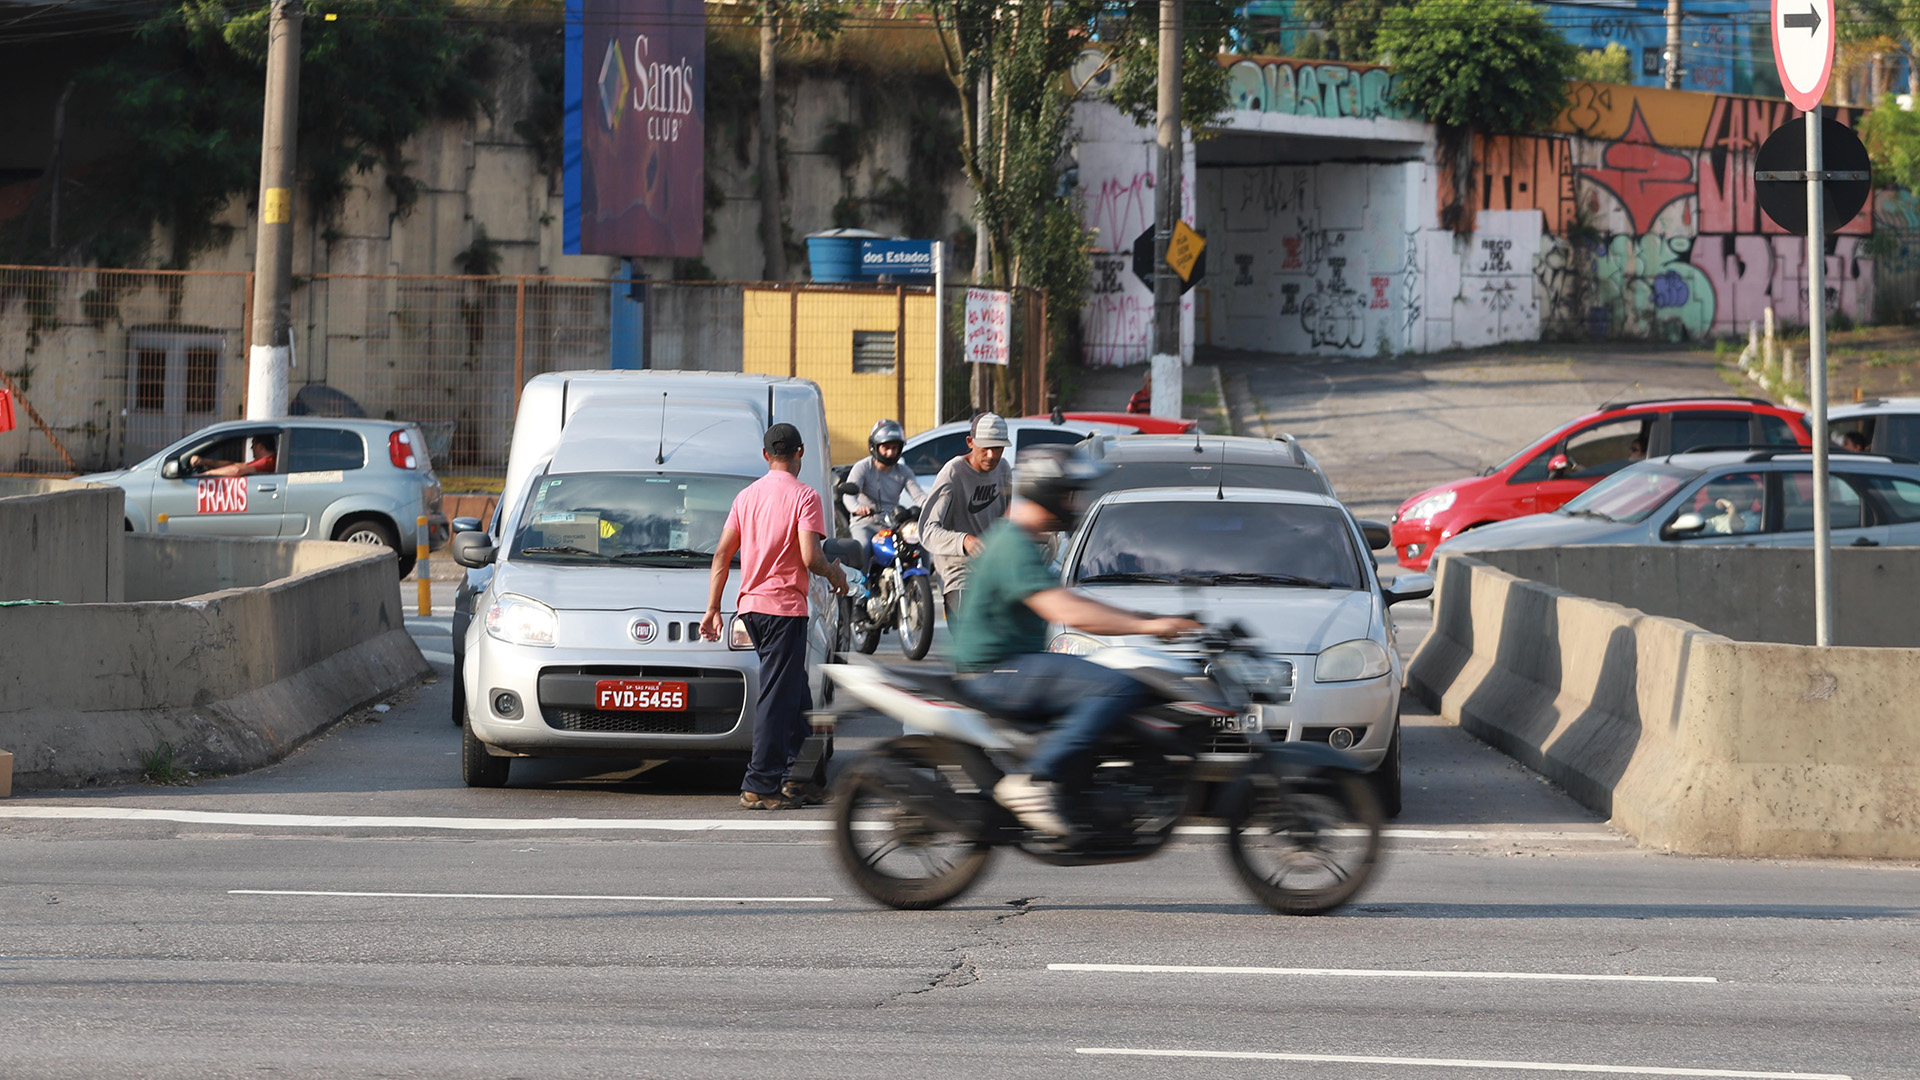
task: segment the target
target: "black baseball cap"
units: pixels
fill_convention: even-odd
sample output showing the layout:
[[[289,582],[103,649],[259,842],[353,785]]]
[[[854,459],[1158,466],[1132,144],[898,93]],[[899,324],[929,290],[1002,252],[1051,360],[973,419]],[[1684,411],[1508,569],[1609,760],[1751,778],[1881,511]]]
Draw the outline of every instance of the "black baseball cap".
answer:
[[[773,425],[766,431],[763,442],[765,452],[776,457],[788,457],[803,450],[804,446],[800,433],[794,425],[782,422]]]

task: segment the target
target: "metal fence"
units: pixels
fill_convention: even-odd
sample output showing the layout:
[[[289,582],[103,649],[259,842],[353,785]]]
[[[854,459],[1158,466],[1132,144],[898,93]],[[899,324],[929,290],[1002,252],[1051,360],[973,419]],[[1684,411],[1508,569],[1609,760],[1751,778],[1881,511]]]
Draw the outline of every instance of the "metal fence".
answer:
[[[749,356],[747,295],[770,287],[756,283],[632,282],[621,278],[320,275],[296,279],[293,293],[293,413],[363,415],[421,423],[439,464],[458,471],[504,468],[519,388],[544,371],[652,366],[661,369],[774,370]],[[0,385],[13,391],[23,417],[15,431],[0,433],[0,472],[81,473],[134,463],[208,424],[243,415],[253,275],[245,273],[0,266]],[[813,286],[772,286],[806,296],[815,321],[798,327],[785,347],[812,350],[809,376],[844,368],[856,381],[821,379],[830,393],[855,384],[883,335],[916,368],[932,362],[926,330],[910,330],[905,296],[924,304],[930,290]],[[1015,290],[1012,302],[1012,364],[994,371],[987,405],[1008,413],[1042,411],[1047,405],[1045,299],[1033,290]],[[962,357],[965,288],[949,288],[942,326],[941,419],[965,417],[976,404]]]

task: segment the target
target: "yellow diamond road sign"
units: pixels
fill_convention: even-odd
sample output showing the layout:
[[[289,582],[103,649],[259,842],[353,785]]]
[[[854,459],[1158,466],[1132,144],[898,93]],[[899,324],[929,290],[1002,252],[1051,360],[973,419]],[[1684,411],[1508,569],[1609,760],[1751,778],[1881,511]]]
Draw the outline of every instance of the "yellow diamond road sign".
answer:
[[[1166,259],[1169,266],[1179,275],[1183,282],[1190,280],[1195,265],[1207,242],[1183,221],[1177,221],[1168,244]]]

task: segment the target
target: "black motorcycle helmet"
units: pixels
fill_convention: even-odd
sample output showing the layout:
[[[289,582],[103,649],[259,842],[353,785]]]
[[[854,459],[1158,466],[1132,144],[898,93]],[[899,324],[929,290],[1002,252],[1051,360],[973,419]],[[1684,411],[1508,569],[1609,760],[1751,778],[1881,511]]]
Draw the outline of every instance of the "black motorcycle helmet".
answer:
[[[903,427],[897,420],[883,419],[875,424],[869,435],[869,452],[876,460],[889,465],[897,463],[904,448],[905,436]],[[896,444],[899,448],[890,456],[886,456],[881,453],[881,447],[889,444]]]
[[[1070,530],[1076,526],[1089,501],[1086,497],[1091,487],[1111,470],[1110,466],[1095,460],[1076,448],[1056,444],[1037,446],[1020,452],[1014,472],[1014,494],[1040,506],[1062,522],[1063,529]]]

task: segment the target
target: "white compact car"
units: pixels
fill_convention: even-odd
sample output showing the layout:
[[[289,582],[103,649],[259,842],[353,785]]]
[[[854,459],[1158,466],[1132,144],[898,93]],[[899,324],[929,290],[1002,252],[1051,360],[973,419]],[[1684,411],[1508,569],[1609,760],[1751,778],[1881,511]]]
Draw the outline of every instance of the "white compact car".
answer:
[[[743,621],[732,614],[740,578],[736,569],[724,595],[727,631],[719,642],[702,641],[698,628],[707,604],[711,560],[736,493],[767,472],[761,453],[764,431],[776,421],[795,424],[808,448],[800,478],[830,500],[825,413],[819,389],[811,381],[738,374],[633,371],[557,373],[536,377],[523,392],[496,531],[462,531],[453,539],[454,558],[466,567],[491,569],[483,589],[475,595],[458,666],[464,778],[470,786],[502,786],[514,757],[605,755],[638,759],[749,754],[759,666]],[[822,579],[814,578],[807,657],[817,696],[822,690],[818,673],[839,635],[839,606]]]
[[[1377,579],[1369,552],[1389,543],[1383,526],[1371,525],[1372,537],[1334,497],[1316,492],[1211,487],[1124,490],[1095,502],[1069,544],[1062,565],[1062,583],[1124,609],[1162,613],[1191,613],[1208,624],[1239,622],[1263,651],[1288,666],[1289,679],[1264,697],[1255,716],[1225,719],[1216,749],[1225,753],[1247,745],[1241,725],[1259,723],[1272,738],[1319,741],[1352,754],[1369,770],[1384,810],[1393,815],[1400,807],[1400,747],[1398,717],[1402,673],[1388,610],[1393,603],[1430,596],[1433,582],[1426,574],[1403,574],[1388,588]],[[1051,650],[1083,655],[1105,647],[1145,643],[1126,638],[1100,638],[1069,630],[1055,634]]]

